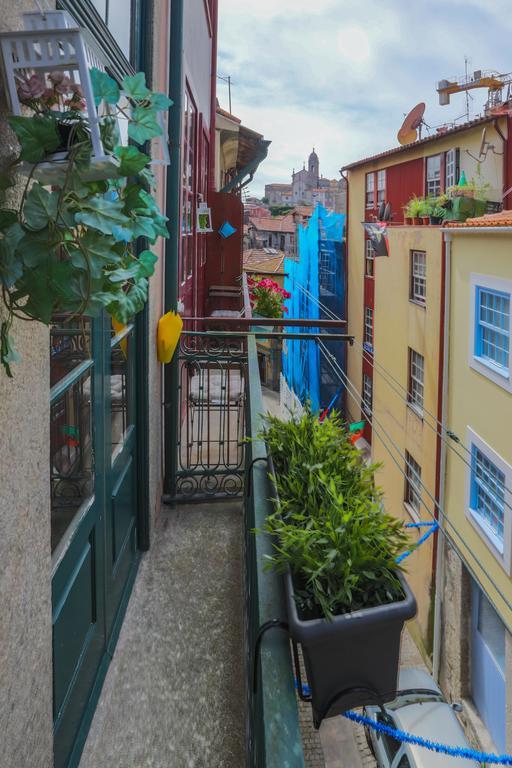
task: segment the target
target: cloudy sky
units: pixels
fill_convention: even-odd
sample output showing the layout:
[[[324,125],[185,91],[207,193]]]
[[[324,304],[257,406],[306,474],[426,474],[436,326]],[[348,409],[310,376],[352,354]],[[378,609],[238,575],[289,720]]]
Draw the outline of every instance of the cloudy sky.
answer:
[[[266,182],[289,182],[292,168],[299,169],[314,145],[319,155],[322,174],[337,179],[341,165],[396,145],[396,135],[405,114],[419,101],[427,102],[425,120],[432,127],[464,115],[466,107],[464,94],[456,95],[449,106],[440,107],[435,87],[438,80],[464,74],[464,56],[469,57],[469,69],[492,69],[503,73],[512,71],[512,0],[326,0],[220,0],[218,74],[232,77],[232,111],[248,126],[272,141],[269,154],[251,186],[251,193],[261,195]],[[472,117],[480,113],[487,91],[475,90],[470,105]],[[227,86],[219,79],[218,92],[221,106],[228,108]]]

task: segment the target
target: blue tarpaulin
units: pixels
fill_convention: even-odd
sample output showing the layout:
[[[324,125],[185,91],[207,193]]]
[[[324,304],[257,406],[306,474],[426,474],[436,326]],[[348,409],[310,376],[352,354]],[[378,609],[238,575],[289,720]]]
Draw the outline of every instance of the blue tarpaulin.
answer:
[[[286,303],[289,318],[330,319],[332,314],[343,317],[345,305],[345,262],[344,239],[345,216],[329,211],[318,203],[307,226],[298,228],[298,258],[285,258],[285,287],[292,295]],[[333,376],[316,342],[304,340],[289,340],[283,344],[283,375],[289,387],[304,404],[309,400],[313,409],[318,410],[327,406],[339,390],[339,383]],[[340,365],[345,369],[345,355],[344,342],[327,342],[327,347],[336,357]],[[319,328],[306,328],[288,328],[286,332],[316,332]],[[336,410],[341,408],[341,403],[335,403]]]

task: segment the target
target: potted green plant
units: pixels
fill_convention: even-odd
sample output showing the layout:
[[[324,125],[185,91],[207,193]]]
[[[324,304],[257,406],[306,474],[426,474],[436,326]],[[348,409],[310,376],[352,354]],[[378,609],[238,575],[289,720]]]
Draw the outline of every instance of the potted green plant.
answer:
[[[432,209],[432,201],[428,198],[424,198],[420,200],[419,213],[423,225],[428,225],[430,222],[430,217]]]
[[[25,161],[33,165],[21,198],[11,195],[0,211],[0,281],[5,312],[0,329],[0,361],[10,377],[12,364],[17,358],[11,331],[14,317],[49,324],[54,314],[95,316],[104,309],[119,323],[126,323],[143,308],[147,298],[149,277],[153,274],[156,257],[151,251],[137,248],[136,243],[141,236],[153,244],[160,237],[168,237],[167,218],[162,215],[151,192],[155,182],[150,167],[150,157],[133,145],[121,146],[113,123],[106,122],[103,143],[116,162],[110,169],[116,178],[91,179],[88,173],[91,164],[92,150],[87,132],[88,118],[79,113],[77,104],[73,105],[70,132],[65,140],[66,170],[60,184],[49,189],[32,179],[39,164],[59,165],[51,156],[65,141],[61,129],[64,114],[61,109],[53,110],[46,104],[40,113],[34,100],[42,98],[33,82],[32,115],[10,117],[9,122],[19,142],[19,152],[0,177],[2,190],[8,190],[15,182],[14,174]],[[146,86],[143,72],[124,79],[122,84],[126,99],[133,99],[133,111],[127,113],[129,135],[135,143],[141,145],[162,131],[156,120],[156,112],[171,101],[163,94],[152,93]],[[118,84],[105,73],[93,70],[91,74],[96,102],[112,107],[121,94]],[[79,99],[79,93],[55,77],[55,88],[66,89],[66,100]]]
[[[407,218],[410,218],[413,225],[418,225],[422,223],[420,216],[421,206],[422,200],[415,195],[408,202],[405,207],[406,213]]]
[[[430,218],[430,225],[440,225],[444,220],[447,212],[445,208],[442,204],[444,201],[444,196],[441,196],[433,200],[431,209]]]
[[[285,422],[269,415],[263,435],[270,451],[276,492],[274,512],[266,519],[265,531],[275,537],[274,553],[269,558],[270,566],[284,574],[289,627],[292,638],[301,644],[308,681],[311,689],[314,721],[317,728],[323,718],[375,700],[375,693],[385,701],[393,698],[397,683],[400,637],[404,622],[415,615],[416,604],[396,557],[409,546],[402,522],[384,512],[381,495],[374,483],[375,466],[368,468],[350,441],[339,416],[334,413],[322,422],[307,408],[305,413]]]

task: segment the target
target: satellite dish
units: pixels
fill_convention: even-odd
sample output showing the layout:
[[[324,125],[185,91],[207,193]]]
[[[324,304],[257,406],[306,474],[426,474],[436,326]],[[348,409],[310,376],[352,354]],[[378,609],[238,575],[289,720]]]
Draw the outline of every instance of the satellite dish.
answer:
[[[391,203],[389,202],[387,203],[386,203],[383,215],[383,221],[390,221],[392,216],[392,210]]]
[[[417,129],[421,126],[426,106],[424,102],[421,102],[412,109],[405,118],[397,136],[398,141],[402,145],[413,143],[417,140]]]
[[[383,222],[384,218],[386,205],[383,201],[379,206],[378,213],[378,220]]]

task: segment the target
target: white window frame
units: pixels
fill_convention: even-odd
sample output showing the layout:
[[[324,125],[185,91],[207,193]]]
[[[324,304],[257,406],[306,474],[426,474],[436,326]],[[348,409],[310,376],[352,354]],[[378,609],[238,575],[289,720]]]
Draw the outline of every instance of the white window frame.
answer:
[[[373,378],[363,371],[362,390],[362,409],[364,413],[371,417],[373,410]]]
[[[421,466],[406,449],[405,456],[405,472],[406,478],[405,483],[404,504],[412,518],[419,522],[421,512],[422,503],[421,498],[422,494],[421,475]]]
[[[411,250],[410,255],[410,301],[424,307],[426,306],[426,290],[427,286],[426,279],[426,251],[416,250]],[[419,264],[419,259],[414,257],[421,257],[423,262],[422,268],[418,268]],[[419,290],[423,285],[423,293]]]
[[[426,158],[425,172],[426,180],[426,193],[427,197],[440,195],[442,190],[442,158],[440,153]],[[439,159],[439,171],[429,175],[429,160],[433,160],[435,159]]]
[[[364,311],[364,335],[363,342],[369,345],[373,350],[374,326],[373,328],[374,314],[372,307],[365,306]],[[371,322],[368,321],[371,319]]]
[[[457,171],[457,148],[454,148],[447,151],[445,155],[445,189],[449,189],[451,187],[456,185],[458,181],[456,177]]]
[[[385,202],[386,194],[386,169],[381,170],[377,171],[377,195],[376,197],[377,205],[380,205],[380,203]]]
[[[424,403],[425,361],[424,355],[409,347],[409,353],[408,388],[408,406],[421,418],[423,418]],[[421,379],[414,371],[414,369],[421,367],[422,375]],[[421,358],[421,366],[419,366],[419,360],[415,358]],[[421,398],[421,404],[417,401]]]
[[[371,172],[366,174],[365,187],[365,207],[368,209],[373,209],[375,206],[375,173]],[[371,200],[369,196],[371,192]]]
[[[512,485],[512,467],[498,454],[475,432],[467,426],[466,439],[466,446],[471,454],[473,445],[488,458],[503,474],[505,478],[504,534],[502,542],[478,511],[471,509],[472,461],[468,462],[471,466],[466,466],[465,483],[465,512],[468,520],[496,559],[501,565],[507,574],[511,576],[512,532],[512,495],[509,490]]]
[[[507,391],[512,392],[512,281],[476,273],[470,273],[470,306],[468,350],[468,364],[473,369]],[[477,329],[476,297],[478,288],[488,289],[510,295],[509,340],[509,368],[505,369],[489,360],[478,356],[475,351],[475,341]]]
[[[368,237],[365,241],[365,276],[374,278],[375,260],[375,252],[371,241]],[[368,269],[368,264],[371,264],[371,273]]]

